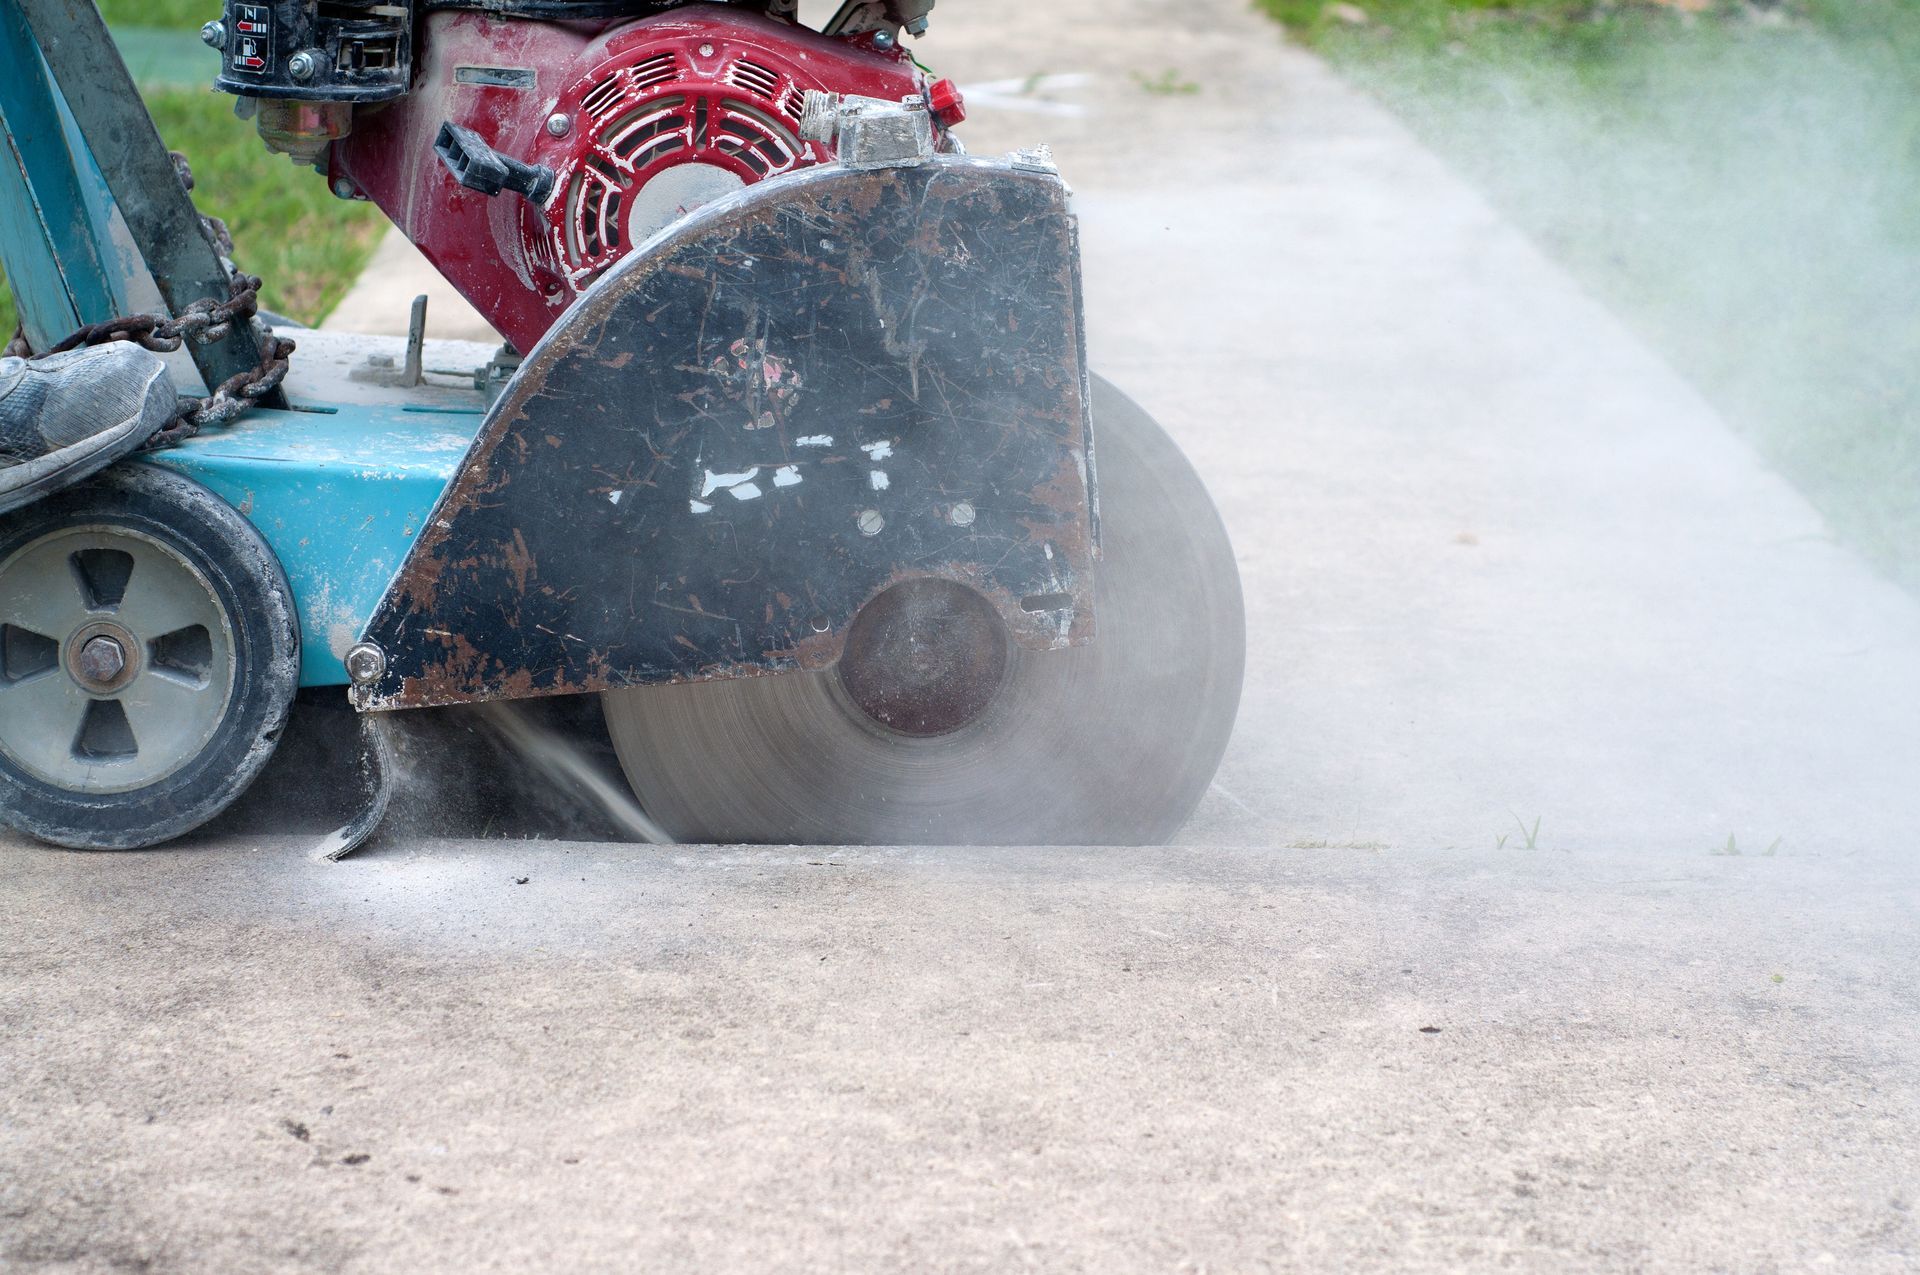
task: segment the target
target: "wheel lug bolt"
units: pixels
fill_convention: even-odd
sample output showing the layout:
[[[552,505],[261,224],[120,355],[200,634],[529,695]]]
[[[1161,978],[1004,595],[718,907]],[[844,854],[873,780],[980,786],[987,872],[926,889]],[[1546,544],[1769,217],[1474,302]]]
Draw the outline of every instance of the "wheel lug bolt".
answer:
[[[112,637],[102,635],[92,638],[83,645],[78,656],[78,670],[82,677],[89,681],[102,684],[111,682],[122,674],[126,667],[126,654],[120,643]]]

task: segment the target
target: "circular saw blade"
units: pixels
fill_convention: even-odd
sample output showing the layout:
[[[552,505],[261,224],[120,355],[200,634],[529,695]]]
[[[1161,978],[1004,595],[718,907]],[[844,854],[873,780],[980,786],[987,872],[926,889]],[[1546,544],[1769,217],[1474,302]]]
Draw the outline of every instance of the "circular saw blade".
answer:
[[[1244,614],[1231,543],[1203,485],[1175,444],[1136,404],[1098,379],[1094,397],[1101,503],[1102,556],[1096,578],[1096,638],[1088,645],[1046,653],[1015,649],[998,694],[980,715],[957,730],[925,738],[888,729],[863,712],[834,670],[608,692],[607,723],[625,771],[644,809],[680,841],[722,843],[907,844],[1152,844],[1171,839],[1194,808],[1218,767],[1235,721],[1244,669]]]

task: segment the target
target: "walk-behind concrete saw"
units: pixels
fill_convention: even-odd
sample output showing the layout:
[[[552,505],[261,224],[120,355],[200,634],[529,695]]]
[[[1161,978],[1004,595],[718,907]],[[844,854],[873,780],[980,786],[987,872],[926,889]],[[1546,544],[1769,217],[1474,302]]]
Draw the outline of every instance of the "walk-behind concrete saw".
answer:
[[[331,848],[347,851],[377,824],[385,795],[381,725],[399,710],[594,695],[638,805],[672,838],[694,842],[1139,844],[1171,838],[1213,778],[1240,696],[1245,636],[1235,558],[1205,489],[1166,433],[1086,364],[1077,231],[1067,189],[1045,151],[979,159],[960,147],[961,92],[924,72],[902,41],[926,33],[932,0],[852,0],[820,31],[801,25],[795,0],[692,4],[614,0],[231,0],[202,34],[222,54],[219,81],[269,146],[316,170],[340,198],[373,201],[506,339],[503,347],[425,340],[419,314],[406,340],[288,329],[231,309],[192,330],[175,377],[246,388],[251,408],[0,519],[0,818],[25,833],[73,848],[151,846],[206,823],[245,791],[277,746],[296,695],[344,697],[361,716],[367,805]],[[246,292],[215,225],[198,216],[89,0],[3,0],[0,99],[12,165],[0,165],[1,244],[30,350],[140,332],[115,316],[195,314]]]

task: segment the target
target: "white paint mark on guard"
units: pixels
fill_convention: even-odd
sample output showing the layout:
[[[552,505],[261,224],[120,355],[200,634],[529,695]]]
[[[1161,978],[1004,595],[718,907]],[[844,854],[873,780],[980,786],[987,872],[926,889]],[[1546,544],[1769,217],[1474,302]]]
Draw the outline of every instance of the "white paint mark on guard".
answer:
[[[862,445],[861,450],[867,453],[872,461],[878,462],[887,459],[893,455],[893,449],[891,441],[882,441]]]
[[[731,495],[738,501],[748,501],[760,498],[763,494],[761,489],[756,484],[749,482],[736,485],[728,489]]]
[[[872,489],[876,491],[883,491],[888,489],[890,485],[889,475],[884,470],[874,470],[869,473]]]
[[[616,506],[620,504],[625,492],[620,490],[615,490],[609,494],[610,503]]]
[[[699,496],[703,499],[710,496],[719,490],[733,488],[739,485],[747,484],[759,474],[761,468],[756,467],[737,473],[717,473],[711,470],[705,471],[705,481]],[[759,494],[756,487],[755,494]]]
[[[833,435],[819,434],[803,436],[794,441],[797,447],[830,447],[834,441]]]
[[[778,468],[773,475],[773,482],[776,487],[786,487],[802,483],[802,477],[797,466],[789,465]]]
[[[690,501],[690,509],[693,514],[703,514],[711,511],[713,507],[710,503],[695,499]]]

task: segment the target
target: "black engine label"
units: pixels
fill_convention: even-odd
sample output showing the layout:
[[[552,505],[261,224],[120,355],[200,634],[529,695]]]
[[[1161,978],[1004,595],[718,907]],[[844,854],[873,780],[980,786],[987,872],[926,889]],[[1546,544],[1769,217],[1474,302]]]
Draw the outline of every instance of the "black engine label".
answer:
[[[234,5],[232,9],[233,22],[229,50],[229,64],[232,72],[253,75],[264,75],[271,65],[271,9],[263,5]]]

